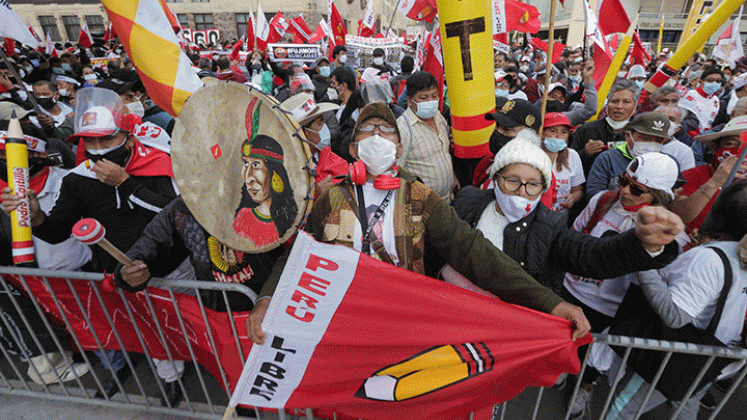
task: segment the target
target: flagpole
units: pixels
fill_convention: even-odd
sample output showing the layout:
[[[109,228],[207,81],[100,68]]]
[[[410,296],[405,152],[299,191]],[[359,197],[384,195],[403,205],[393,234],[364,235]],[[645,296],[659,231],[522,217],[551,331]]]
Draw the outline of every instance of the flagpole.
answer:
[[[399,0],[396,5],[393,9],[392,13],[387,29],[387,35],[389,31],[390,30],[393,23],[394,18],[398,8],[401,1],[402,0]],[[368,0],[371,1],[373,0]]]
[[[554,43],[554,24],[556,8],[556,0],[551,0],[550,18],[548,28],[548,56],[546,60],[546,72],[544,85],[544,89],[541,107],[541,127],[544,126],[544,120],[546,112],[547,98],[548,100],[550,80],[552,76],[551,67],[552,69],[552,58]]]
[[[3,49],[0,49],[0,59],[5,63],[7,67],[13,74],[21,88],[26,92],[28,100],[30,100],[33,105],[34,109],[37,114],[41,114],[42,111],[37,103],[36,98],[27,90],[23,81],[19,74],[16,71],[13,65],[9,61]]]

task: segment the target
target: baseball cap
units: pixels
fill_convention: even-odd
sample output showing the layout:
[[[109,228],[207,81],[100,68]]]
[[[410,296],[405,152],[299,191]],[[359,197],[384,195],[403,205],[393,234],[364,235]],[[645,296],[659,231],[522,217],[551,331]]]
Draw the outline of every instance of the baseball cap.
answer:
[[[500,80],[506,79],[510,82],[514,81],[513,80],[513,76],[501,70],[499,70],[494,73],[494,76],[495,82],[502,81]]]
[[[746,73],[742,73],[736,76],[732,79],[732,82],[734,90],[738,90],[743,88],[743,87],[747,85],[747,71]]]
[[[524,125],[538,132],[541,122],[541,115],[538,108],[528,101],[521,99],[507,100],[500,109],[495,113],[491,113],[485,114],[485,119],[489,120],[493,120],[500,125],[509,128]]]
[[[564,95],[567,94],[567,89],[565,85],[561,83],[555,82],[557,83],[552,83],[549,85],[548,92],[551,92],[556,89],[560,89],[563,90]]]
[[[385,56],[385,52],[383,48],[380,48],[378,47],[374,49],[372,53],[373,56]]]
[[[631,67],[627,75],[627,79],[631,79],[635,77],[646,77],[646,73],[644,68],[641,64],[636,64]]]
[[[315,102],[313,95],[308,93],[301,92],[287,99],[287,100],[280,104],[281,109],[292,114],[299,124],[303,125],[313,120],[323,113],[339,109],[339,105],[327,102],[319,103]]]
[[[572,131],[576,127],[571,124],[568,118],[564,113],[558,112],[546,113],[544,121],[543,128],[547,128],[562,125],[568,126]]]
[[[629,123],[628,128],[640,133],[668,139],[670,138],[669,134],[670,122],[666,116],[657,112],[648,112],[639,114]]]
[[[679,174],[679,169],[675,160],[668,155],[662,153],[654,152],[638,156],[627,166],[625,174],[634,181],[649,188],[666,192],[673,200],[674,194],[672,190],[677,182]]]

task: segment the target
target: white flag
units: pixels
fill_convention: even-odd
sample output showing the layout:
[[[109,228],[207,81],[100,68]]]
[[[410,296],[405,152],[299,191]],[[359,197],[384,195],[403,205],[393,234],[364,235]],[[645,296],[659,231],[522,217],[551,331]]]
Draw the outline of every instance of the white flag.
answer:
[[[599,28],[598,24],[598,20],[596,15],[590,6],[588,0],[584,0],[585,7],[586,13],[586,28],[585,32],[587,37],[589,37],[598,45],[603,49],[606,49],[605,41],[603,36]]]
[[[373,1],[369,0],[367,7],[366,12],[362,20],[362,26],[367,28],[374,29],[375,27],[375,17],[373,7]]]
[[[742,13],[742,6],[736,18],[718,40],[717,45],[714,47],[712,55],[727,62],[730,67],[734,68],[736,61],[745,56],[744,48],[741,42],[741,38],[739,29]]]
[[[270,32],[270,27],[267,21],[264,13],[260,5],[258,5],[258,9],[255,29],[256,37],[264,41],[268,39]]]
[[[34,48],[38,47],[38,43],[27,27],[17,14],[10,8],[7,0],[0,0],[0,23],[0,36],[13,39]]]
[[[505,8],[505,0],[492,0],[492,4],[493,28],[493,35],[507,32],[506,28],[507,28]]]

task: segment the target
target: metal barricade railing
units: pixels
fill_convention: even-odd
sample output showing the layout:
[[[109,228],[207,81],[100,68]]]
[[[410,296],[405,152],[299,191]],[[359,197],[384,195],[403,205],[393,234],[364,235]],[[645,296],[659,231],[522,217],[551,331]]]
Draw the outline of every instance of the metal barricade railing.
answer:
[[[246,336],[240,335],[249,313],[236,313],[231,307],[228,293],[237,292],[254,302],[257,295],[244,285],[212,282],[152,279],[147,290],[134,294],[107,286],[103,275],[99,274],[0,267],[0,293],[7,294],[11,309],[20,315],[15,321],[0,312],[0,327],[9,333],[7,338],[0,337],[0,393],[86,403],[116,408],[140,409],[160,413],[185,414],[194,418],[221,419],[237,376],[247,356]],[[570,418],[570,404],[579,391],[579,380],[571,393],[551,388],[531,388],[512,400],[495,406],[493,419],[545,419]],[[693,394],[697,383],[716,357],[747,361],[747,350],[605,335],[594,335],[594,342],[626,348],[621,364],[626,362],[632,349],[648,349],[668,352],[655,380],[659,378],[672,353],[685,353],[709,356],[709,360],[687,393],[685,400]],[[47,365],[52,365],[50,347],[62,355],[63,363],[73,364],[69,350],[73,350],[91,373],[70,378],[60,378],[62,372],[52,369],[53,379],[37,383],[24,373],[23,362],[40,352]],[[170,407],[164,381],[156,374],[155,356],[169,364],[175,372],[177,360],[186,360],[195,365],[195,375],[176,378],[184,400],[176,407]],[[103,353],[108,349],[128,349],[122,353],[124,363],[132,372],[133,380],[119,381],[109,357],[101,357],[98,364],[92,351]],[[595,393],[597,399],[605,398],[604,405],[586,418],[603,418],[607,414],[622,376],[622,371],[610,380],[609,394]],[[733,384],[708,419],[714,420],[747,375],[747,367],[742,367],[734,376]],[[105,395],[103,384],[108,373],[120,391],[112,399]],[[211,293],[212,302],[221,301],[226,312],[218,312],[206,306],[204,293]],[[253,414],[257,419],[288,418],[285,413],[261,412],[255,409]],[[292,417],[314,419],[312,410],[294,410]],[[34,363],[29,363],[28,373],[43,377]],[[588,351],[579,376],[585,372],[589,363]],[[232,365],[220,357],[231,351]],[[675,419],[682,408],[682,404],[671,413],[670,419]],[[61,338],[57,324],[64,328],[69,335]],[[11,293],[14,287],[32,299]],[[53,342],[41,343],[40,333]],[[212,321],[216,315],[220,321],[220,328]],[[103,394],[103,399],[93,397],[96,392]],[[652,386],[643,405],[654,391]]]

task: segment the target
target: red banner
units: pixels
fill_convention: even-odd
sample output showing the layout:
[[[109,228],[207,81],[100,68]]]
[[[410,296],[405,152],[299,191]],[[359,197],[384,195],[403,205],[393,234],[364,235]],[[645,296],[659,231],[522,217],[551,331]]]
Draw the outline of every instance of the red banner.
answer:
[[[580,369],[577,347],[590,341],[592,337],[572,342],[570,322],[467,290],[386,264],[346,247],[319,243],[303,232],[298,236],[263,324],[267,337],[264,345],[253,348],[231,402],[265,407],[312,408],[323,417],[334,411],[339,418],[394,419],[451,419],[511,399],[528,386],[552,386],[562,372],[577,373]]]

